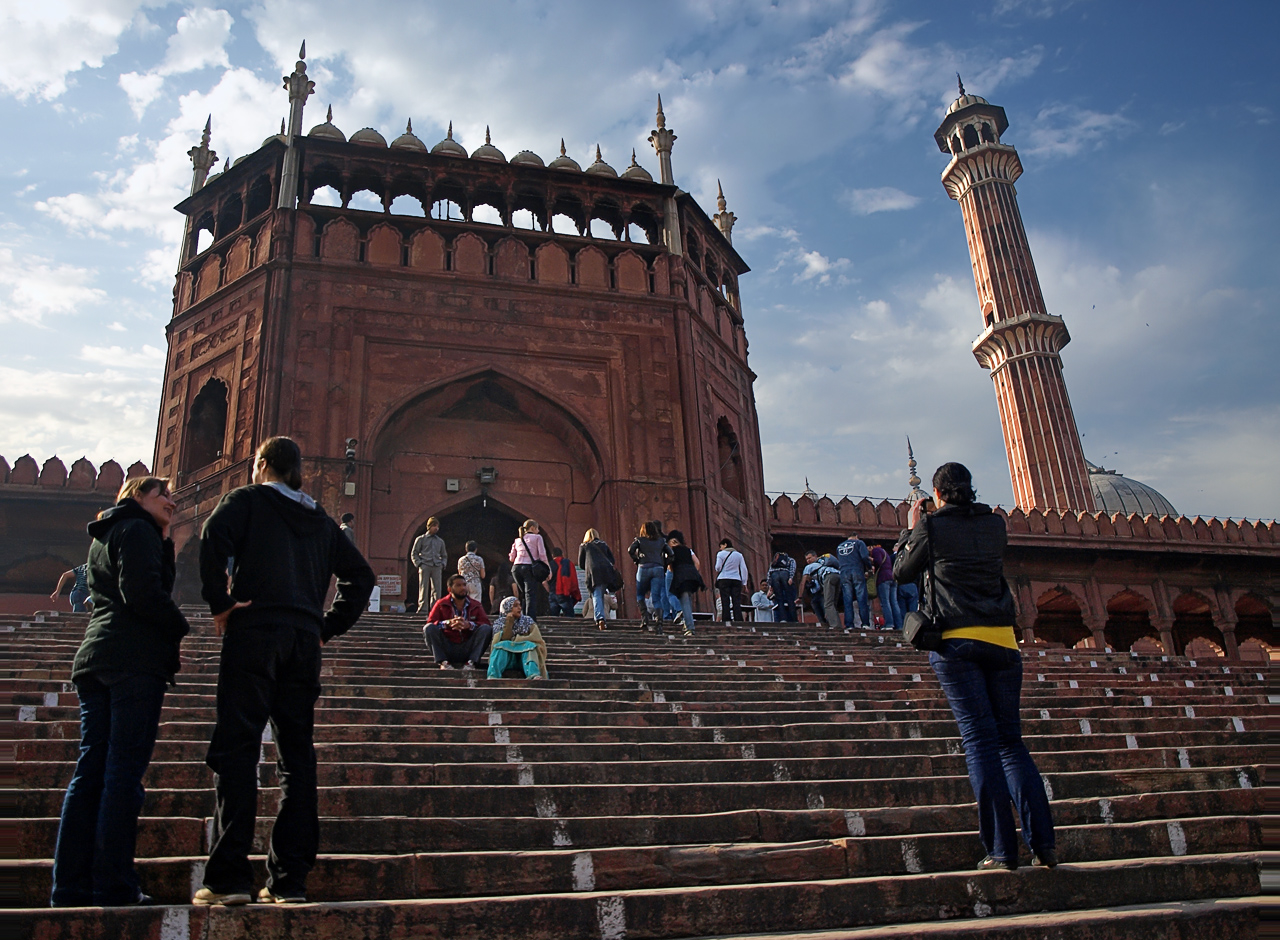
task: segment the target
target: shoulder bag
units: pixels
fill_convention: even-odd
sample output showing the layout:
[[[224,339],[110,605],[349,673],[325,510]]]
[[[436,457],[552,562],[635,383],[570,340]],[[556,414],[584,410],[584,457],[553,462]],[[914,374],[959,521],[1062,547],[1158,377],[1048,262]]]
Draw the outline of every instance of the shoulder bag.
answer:
[[[531,574],[536,582],[545,582],[550,575],[550,568],[545,562],[533,556],[528,544],[523,535],[519,537],[529,555],[531,562]]]
[[[923,609],[907,613],[904,619],[903,632],[904,640],[917,650],[926,651],[935,651],[940,648],[942,641],[943,624],[936,616],[934,582],[934,563],[930,523],[926,518],[926,529],[928,537],[928,567],[926,572],[925,595],[928,613]]]

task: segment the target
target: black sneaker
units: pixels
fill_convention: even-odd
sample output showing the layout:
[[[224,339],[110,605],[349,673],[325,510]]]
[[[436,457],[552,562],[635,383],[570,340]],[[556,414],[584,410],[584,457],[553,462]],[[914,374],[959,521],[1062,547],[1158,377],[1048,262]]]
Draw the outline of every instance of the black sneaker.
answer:
[[[988,855],[977,866],[977,870],[981,871],[994,870],[1000,870],[1013,871],[1017,870],[1018,865],[1016,861],[1009,861],[994,858]]]

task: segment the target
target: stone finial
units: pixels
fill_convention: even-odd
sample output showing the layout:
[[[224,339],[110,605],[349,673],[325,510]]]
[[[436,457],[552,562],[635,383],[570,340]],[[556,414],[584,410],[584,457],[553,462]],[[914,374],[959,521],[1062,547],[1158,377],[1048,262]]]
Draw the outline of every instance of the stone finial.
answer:
[[[333,115],[332,106],[330,103],[327,108],[326,119],[326,123],[333,124]]]
[[[713,216],[713,220],[727,241],[732,245],[732,229],[737,216],[727,210],[727,202],[720,182],[717,178],[718,195],[717,200],[718,212]]]
[[[301,42],[300,49],[298,56],[298,60],[305,60],[306,56],[306,48],[305,39]]]
[[[959,97],[964,97],[966,94],[966,92],[959,72],[956,72],[959,95]]]
[[[648,139],[658,156],[660,167],[660,182],[665,185],[674,185],[673,174],[671,164],[671,153],[673,144],[677,137],[674,133],[666,128],[666,122],[659,94],[656,118],[657,127],[651,132]]]
[[[453,132],[452,121],[450,120],[447,131],[446,139],[453,140]]]
[[[491,145],[491,140],[490,129],[489,125],[486,125],[485,142],[486,145]]]
[[[817,499],[818,495],[811,487],[808,479],[806,475],[804,489],[801,495],[810,497],[812,499]]]
[[[200,144],[190,149],[188,153],[193,165],[193,176],[191,190],[191,194],[196,194],[204,185],[210,169],[216,162],[217,153],[209,147],[211,136],[211,113],[202,132]]]
[[[908,435],[907,440],[908,454],[909,486],[911,487],[907,499],[907,503],[912,503],[920,499],[927,498],[927,494],[921,489],[921,481],[916,471],[917,463],[914,457],[912,446]]]
[[[412,127],[411,118],[407,120],[405,134],[412,134],[413,132]]]
[[[597,163],[603,162],[600,145],[597,143],[596,150],[596,157],[595,159]]]
[[[282,117],[280,127],[280,136],[286,136],[286,119]]]
[[[293,209],[296,203],[300,172],[300,157],[294,141],[303,134],[303,113],[307,99],[314,93],[315,83],[309,79],[306,71],[305,40],[301,44],[294,72],[283,77],[283,86],[288,92],[290,107],[285,141],[287,149],[285,155],[277,204],[278,208]]]
[[[561,138],[560,145],[560,156],[566,156],[567,154],[564,138]]]

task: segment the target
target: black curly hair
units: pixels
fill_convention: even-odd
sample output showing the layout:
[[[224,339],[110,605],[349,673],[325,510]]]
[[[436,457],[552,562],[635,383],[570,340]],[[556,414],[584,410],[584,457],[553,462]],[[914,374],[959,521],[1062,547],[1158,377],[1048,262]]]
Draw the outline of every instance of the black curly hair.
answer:
[[[932,479],[933,488],[938,491],[944,501],[949,504],[962,505],[971,504],[977,498],[972,485],[972,477],[970,471],[962,464],[955,462],[948,462],[939,467],[935,472]]]

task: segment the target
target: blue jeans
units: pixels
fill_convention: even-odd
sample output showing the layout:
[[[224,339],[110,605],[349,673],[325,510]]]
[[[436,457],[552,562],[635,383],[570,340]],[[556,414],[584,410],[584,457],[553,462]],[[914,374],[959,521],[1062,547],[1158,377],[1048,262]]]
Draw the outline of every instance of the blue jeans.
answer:
[[[877,583],[877,592],[885,622],[884,629],[890,629],[901,630],[903,626],[903,615],[898,605],[897,588],[896,582],[890,581],[885,581]]]
[[[900,619],[905,620],[905,613],[919,610],[919,588],[914,582],[898,583],[898,602]]]
[[[680,609],[677,598],[673,597],[671,590],[673,575],[672,571],[667,570],[665,575],[664,584],[664,608],[668,617],[673,618]]]
[[[592,588],[593,608],[593,613],[594,619],[598,621],[607,619],[607,612],[604,599],[605,589],[603,585],[597,585]]]
[[[636,591],[637,603],[642,613],[647,609],[660,620],[667,612],[668,603],[666,594],[667,574],[661,565],[647,564],[638,567],[636,575]],[[647,592],[650,600],[646,608],[645,598]]]
[[[76,682],[81,714],[81,741],[79,758],[65,797],[55,851],[51,903],[55,906],[120,905],[134,903],[142,892],[134,865],[138,816],[145,796],[141,780],[149,764],[157,734],[166,683],[162,677],[132,673],[108,686],[91,674]]]
[[[796,594],[794,585],[788,583],[786,571],[779,569],[771,569],[768,578],[777,603],[776,618],[777,622],[795,622],[797,618],[796,605]]]
[[[684,625],[684,629],[691,633],[694,631],[694,617],[692,597],[692,593],[685,592],[679,595],[679,600],[683,614]]]
[[[845,628],[849,629],[859,625],[870,625],[869,604],[865,575],[861,569],[855,570],[849,570],[841,569],[840,577],[843,596]],[[852,615],[855,593],[857,601],[857,608],[860,620],[856,621]]]
[[[1024,839],[1033,852],[1054,848],[1055,839],[1052,816],[1043,781],[1021,737],[1019,711],[1022,680],[1022,660],[1020,652],[969,638],[944,640],[940,649],[930,653],[930,663],[947,697],[961,732],[970,782],[978,805],[980,837],[987,854],[998,860],[1017,861],[1018,853],[1017,835],[1010,806],[1011,800],[1018,808]]]
[[[72,612],[88,612],[86,604],[90,598],[90,592],[86,591],[78,591],[73,588],[70,594],[70,601]]]

